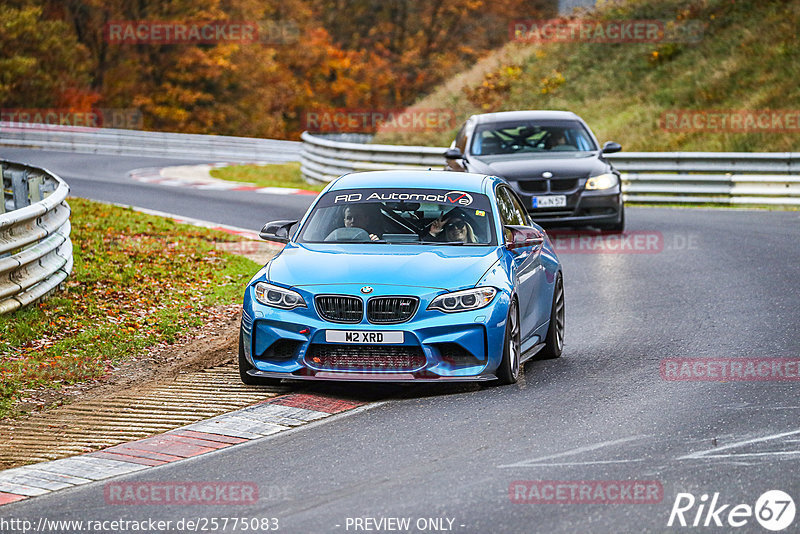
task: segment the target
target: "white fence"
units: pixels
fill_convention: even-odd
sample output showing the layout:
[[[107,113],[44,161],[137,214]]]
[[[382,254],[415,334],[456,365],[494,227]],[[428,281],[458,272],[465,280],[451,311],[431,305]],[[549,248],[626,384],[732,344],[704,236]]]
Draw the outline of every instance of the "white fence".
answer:
[[[209,161],[260,161],[274,163],[297,161],[301,147],[301,142],[279,140],[238,137],[155,132],[105,128],[88,128],[38,125],[6,122],[0,122],[0,146],[24,147],[60,151],[114,155],[162,157]]]
[[[72,246],[70,239],[70,209],[65,200],[69,190],[67,184],[57,176],[43,169],[0,160],[2,180],[2,198],[0,202],[0,315],[30,304],[45,296],[65,280],[70,273],[73,265]]]
[[[800,205],[800,153],[781,153],[623,152],[607,156],[622,173],[625,201],[651,203],[700,203]],[[300,154],[301,170],[306,179],[326,182],[346,172],[373,170],[443,168],[445,147],[403,146],[343,143],[303,133],[303,150]]]

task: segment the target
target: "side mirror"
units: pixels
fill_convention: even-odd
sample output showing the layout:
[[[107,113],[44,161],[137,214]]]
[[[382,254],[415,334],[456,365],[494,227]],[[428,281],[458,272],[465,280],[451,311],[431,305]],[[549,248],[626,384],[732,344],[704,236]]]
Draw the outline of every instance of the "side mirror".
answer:
[[[603,145],[602,149],[602,153],[605,154],[615,153],[621,151],[623,147],[619,143],[608,141]]]
[[[461,151],[457,148],[449,148],[444,154],[445,159],[451,160],[452,159],[465,159],[464,156]]]
[[[533,227],[516,225],[503,225],[508,232],[505,245],[507,249],[512,251],[518,249],[533,247],[538,247],[542,245],[544,241],[544,235]]]
[[[293,225],[297,224],[298,220],[280,220],[266,223],[259,233],[259,237],[265,240],[286,243],[290,242],[289,230]]]

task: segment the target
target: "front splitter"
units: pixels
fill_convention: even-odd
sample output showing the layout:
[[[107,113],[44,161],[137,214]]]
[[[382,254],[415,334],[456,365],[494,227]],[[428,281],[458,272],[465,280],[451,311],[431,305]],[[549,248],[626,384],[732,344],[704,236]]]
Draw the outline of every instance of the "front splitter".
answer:
[[[302,375],[298,374],[268,372],[249,369],[248,374],[254,377],[275,378],[296,380],[354,381],[385,382],[408,382],[412,383],[427,382],[484,382],[496,380],[496,376],[492,375],[470,376],[462,377],[458,376],[450,377],[432,377],[428,376],[422,377],[417,376],[412,373],[365,373],[351,372],[317,371],[313,374]]]

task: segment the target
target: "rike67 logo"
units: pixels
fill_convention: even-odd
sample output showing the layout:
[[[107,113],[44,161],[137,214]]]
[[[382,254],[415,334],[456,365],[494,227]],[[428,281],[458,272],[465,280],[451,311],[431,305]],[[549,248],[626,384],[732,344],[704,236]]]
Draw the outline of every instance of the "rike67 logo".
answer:
[[[732,527],[736,528],[751,524],[753,518],[765,529],[776,532],[785,530],[793,523],[796,512],[795,503],[790,495],[780,490],[771,490],[762,494],[756,501],[754,506],[745,503],[734,505],[720,502],[720,493],[715,492],[709,502],[709,494],[702,494],[698,500],[692,493],[678,493],[671,510],[667,526],[696,527]]]

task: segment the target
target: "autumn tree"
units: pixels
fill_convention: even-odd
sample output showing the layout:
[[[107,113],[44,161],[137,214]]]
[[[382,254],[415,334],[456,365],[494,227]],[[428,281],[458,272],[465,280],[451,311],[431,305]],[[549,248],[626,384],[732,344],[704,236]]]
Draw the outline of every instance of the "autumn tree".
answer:
[[[40,6],[14,5],[0,5],[0,105],[4,108],[42,108],[55,107],[87,109],[100,97],[89,90],[90,66],[89,54],[86,48],[80,44],[64,21],[45,19]]]

